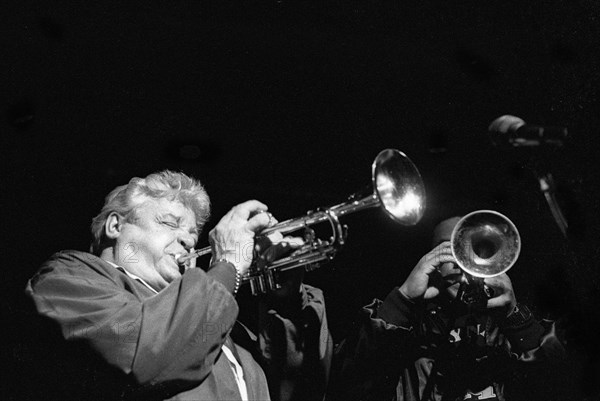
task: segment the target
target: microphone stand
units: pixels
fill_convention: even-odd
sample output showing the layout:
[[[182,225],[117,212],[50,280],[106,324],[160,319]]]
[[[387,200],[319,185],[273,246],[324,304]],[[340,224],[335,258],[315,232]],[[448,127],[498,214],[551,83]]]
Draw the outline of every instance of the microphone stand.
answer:
[[[539,147],[533,147],[529,149],[529,161],[528,163],[539,185],[540,190],[544,196],[553,217],[560,231],[565,239],[570,240],[568,230],[569,225],[567,220],[556,197],[556,184],[553,176],[546,167],[541,167],[547,164],[542,162],[543,155],[534,151]],[[540,147],[544,148],[543,143]]]
[[[529,126],[521,119],[517,117],[509,115],[504,115],[494,120],[488,128],[488,132],[491,136],[492,143],[497,146],[501,144],[506,144],[508,138],[508,143],[515,148],[527,148],[531,150],[530,157],[530,162],[533,166],[533,170],[535,174],[541,190],[551,211],[552,215],[564,237],[568,239],[567,228],[568,230],[568,223],[557,201],[555,193],[555,184],[552,174],[548,172],[540,174],[539,169],[540,162],[537,155],[532,149],[545,149],[546,145],[563,146],[563,140],[567,138],[567,129],[563,127],[543,127]],[[544,135],[547,129],[549,135]],[[518,134],[521,130],[525,130],[519,134]]]
[[[545,319],[552,321],[563,320],[564,338],[582,341],[585,337],[583,345],[595,344],[596,329],[598,321],[596,308],[598,296],[597,281],[592,273],[594,266],[584,262],[581,255],[575,249],[573,225],[569,231],[569,224],[558,202],[556,194],[556,187],[553,175],[548,171],[548,167],[543,164],[544,154],[541,150],[548,149],[542,145],[529,148],[529,165],[537,180],[541,191],[549,207],[555,221],[563,236],[566,253],[565,257],[567,265],[572,268],[569,273],[567,284],[571,284],[571,291],[577,289],[577,294],[567,292],[560,298],[562,309],[546,311]],[[582,325],[577,329],[578,333],[584,332],[584,338],[580,334],[575,334],[575,330],[572,325]],[[582,276],[589,283],[585,286],[581,285]],[[564,307],[564,303],[569,301],[573,303],[570,307]],[[588,361],[593,362],[593,355]],[[587,340],[588,336],[591,340],[589,344]]]
[[[557,201],[555,194],[555,183],[551,173],[540,174],[536,172],[537,178],[542,192],[549,206],[551,212],[560,230],[565,238],[568,239],[567,231],[568,227],[568,223]]]
[[[556,184],[553,176],[549,171],[543,152],[536,152],[537,148],[531,148],[529,156],[529,163],[531,170],[538,182],[541,193],[542,192],[551,212],[553,218],[563,236],[566,256],[575,267],[580,265],[579,256],[573,248],[571,241],[571,236],[568,230],[569,225],[556,196]],[[551,321],[556,321],[559,317],[548,311],[544,319]],[[580,304],[581,300],[575,300],[576,304]]]

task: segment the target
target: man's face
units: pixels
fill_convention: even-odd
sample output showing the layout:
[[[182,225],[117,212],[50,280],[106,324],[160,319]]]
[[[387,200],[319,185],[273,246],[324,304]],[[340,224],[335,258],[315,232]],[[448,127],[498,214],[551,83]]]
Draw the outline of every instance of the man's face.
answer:
[[[195,214],[181,203],[162,199],[158,200],[148,199],[137,208],[136,217],[132,222],[124,222],[117,240],[117,263],[133,274],[139,276],[155,289],[159,291],[166,287],[169,283],[181,276],[180,270],[175,255],[185,253],[192,249],[196,244],[198,237]]]
[[[465,280],[463,272],[456,263],[449,262],[444,264],[439,268],[439,272],[442,277],[442,281],[445,288],[446,294],[452,299],[456,298],[457,293],[461,282]]]

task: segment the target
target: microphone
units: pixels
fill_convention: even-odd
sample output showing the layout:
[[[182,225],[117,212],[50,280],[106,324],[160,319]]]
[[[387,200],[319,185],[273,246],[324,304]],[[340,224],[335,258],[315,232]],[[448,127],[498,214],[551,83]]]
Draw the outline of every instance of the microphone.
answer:
[[[529,147],[545,145],[562,146],[564,141],[568,136],[567,128],[555,126],[539,126],[527,124],[520,118],[510,115],[504,115],[494,120],[487,129],[492,138],[492,141],[496,144],[506,142],[515,147]]]

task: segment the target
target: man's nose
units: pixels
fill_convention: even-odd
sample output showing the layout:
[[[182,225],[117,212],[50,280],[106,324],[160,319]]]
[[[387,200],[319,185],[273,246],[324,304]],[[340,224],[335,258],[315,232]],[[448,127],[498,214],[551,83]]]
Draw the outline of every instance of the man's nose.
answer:
[[[194,237],[189,233],[185,232],[181,232],[178,237],[178,242],[187,250],[189,250],[194,247],[195,243]]]

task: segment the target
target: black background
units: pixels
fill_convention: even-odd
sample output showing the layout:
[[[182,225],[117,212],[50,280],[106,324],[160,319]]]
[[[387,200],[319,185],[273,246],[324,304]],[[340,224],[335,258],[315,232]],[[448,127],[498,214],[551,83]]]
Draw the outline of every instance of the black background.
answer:
[[[186,172],[202,180],[213,202],[213,216],[200,240],[232,206],[250,198],[264,201],[279,220],[300,216],[308,210],[340,202],[370,181],[370,164],[384,147],[405,151],[420,170],[427,189],[427,212],[415,227],[398,226],[377,209],[348,216],[349,234],[347,245],[329,266],[308,274],[307,281],[326,290],[329,319],[335,342],[343,339],[358,308],[375,297],[382,298],[404,278],[430,246],[430,231],[441,217],[488,207],[508,215],[519,229],[523,244],[521,257],[510,273],[518,299],[531,305],[537,315],[561,317],[570,358],[556,380],[527,391],[547,393],[562,399],[594,399],[598,393],[598,348],[595,330],[598,319],[598,174],[600,5],[593,1],[419,1],[375,1],[115,2],[4,1],[0,15],[2,136],[3,275],[6,372],[22,378],[36,361],[26,359],[22,345],[29,329],[21,323],[22,294],[26,281],[46,258],[59,249],[88,249],[90,223],[109,191],[129,179],[167,168]],[[568,126],[571,138],[562,148],[518,149],[494,146],[487,134],[488,123],[503,114],[513,114],[532,124]],[[533,159],[556,178],[558,197],[571,225],[568,242],[562,236],[539,189],[533,169]],[[7,397],[18,399],[21,380],[3,380]]]

